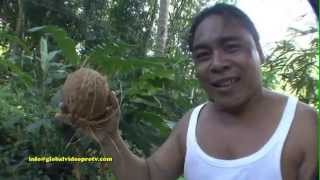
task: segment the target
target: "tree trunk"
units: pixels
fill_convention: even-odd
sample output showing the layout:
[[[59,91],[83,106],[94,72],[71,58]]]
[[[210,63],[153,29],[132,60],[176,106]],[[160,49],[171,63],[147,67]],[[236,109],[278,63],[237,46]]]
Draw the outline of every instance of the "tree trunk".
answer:
[[[160,0],[159,18],[158,25],[158,40],[157,44],[156,55],[163,56],[165,51],[166,45],[167,36],[168,26],[169,7],[169,0]]]
[[[17,36],[21,39],[23,39],[24,28],[25,16],[24,11],[24,7],[23,0],[17,0],[18,4],[18,13],[16,21],[15,32]],[[15,42],[14,41],[11,45],[11,50],[12,48],[11,55],[16,56],[20,55],[21,51],[21,49],[17,43]]]
[[[24,21],[25,17],[24,12],[24,5],[22,0],[18,0],[18,15],[16,25],[16,34],[20,37],[18,38],[23,38]]]
[[[142,42],[143,43],[141,48],[142,48],[141,52],[143,52],[143,55],[146,55],[148,50],[149,45],[151,36],[152,36],[152,29],[154,25],[154,21],[155,21],[158,8],[158,0],[154,0],[152,5],[150,2],[150,6],[151,8],[149,21],[147,21],[146,30],[144,34],[143,33]]]

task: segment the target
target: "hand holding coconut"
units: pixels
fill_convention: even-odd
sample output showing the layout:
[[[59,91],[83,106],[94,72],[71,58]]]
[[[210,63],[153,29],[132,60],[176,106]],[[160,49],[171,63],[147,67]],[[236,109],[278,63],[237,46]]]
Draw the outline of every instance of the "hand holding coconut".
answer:
[[[159,179],[160,175],[156,169],[158,166],[155,161],[161,162],[154,159],[163,159],[165,163],[167,158],[162,158],[165,154],[158,156],[156,156],[148,160],[137,156],[131,152],[127,144],[120,135],[118,130],[120,114],[120,108],[116,97],[111,90],[110,90],[106,81],[99,73],[93,70],[85,68],[82,68],[69,75],[63,87],[63,96],[61,106],[61,113],[56,113],[56,118],[64,122],[82,130],[86,134],[90,136],[99,143],[103,153],[112,157],[112,162],[110,167],[113,173],[118,179],[123,180],[139,179],[140,180],[149,180],[153,177],[157,177],[153,179]],[[178,143],[172,141],[172,147],[175,147]],[[160,178],[161,179],[169,179],[167,178]],[[171,147],[170,143],[168,147]]]
[[[118,129],[120,113],[119,105],[116,97],[109,88],[106,79],[99,73],[91,69],[86,68],[82,68],[69,75],[63,86],[63,96],[60,108],[62,112],[56,114],[56,118],[63,121],[65,123],[70,124],[75,127],[80,129],[93,138],[99,143],[106,138],[116,135]]]

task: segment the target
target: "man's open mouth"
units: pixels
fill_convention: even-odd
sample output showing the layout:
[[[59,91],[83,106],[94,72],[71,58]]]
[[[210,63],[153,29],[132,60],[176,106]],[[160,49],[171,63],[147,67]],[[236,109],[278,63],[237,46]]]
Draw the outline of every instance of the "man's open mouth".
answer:
[[[211,83],[211,85],[215,87],[216,88],[222,88],[229,87],[238,82],[241,79],[238,77],[233,77],[231,78],[223,78],[219,80],[217,80]]]

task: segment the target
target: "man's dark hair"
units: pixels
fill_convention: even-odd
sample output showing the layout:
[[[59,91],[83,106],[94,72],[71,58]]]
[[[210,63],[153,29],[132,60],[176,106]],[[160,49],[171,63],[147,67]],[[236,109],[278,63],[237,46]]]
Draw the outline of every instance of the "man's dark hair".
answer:
[[[194,37],[195,32],[198,26],[203,20],[209,16],[214,15],[220,15],[226,18],[226,17],[230,17],[235,19],[239,21],[250,34],[252,35],[255,42],[259,50],[261,50],[260,48],[259,37],[258,33],[253,23],[247,15],[242,11],[236,7],[234,6],[222,3],[220,3],[213,6],[206,8],[197,15],[193,20],[193,22],[191,28],[189,32],[188,41],[189,50],[192,52],[192,48]]]

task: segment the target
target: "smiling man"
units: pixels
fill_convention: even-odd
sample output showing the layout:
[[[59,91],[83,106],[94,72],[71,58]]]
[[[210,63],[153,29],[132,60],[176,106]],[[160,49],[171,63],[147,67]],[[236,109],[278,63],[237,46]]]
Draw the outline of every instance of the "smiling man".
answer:
[[[294,97],[289,97],[273,92],[262,87],[260,65],[264,59],[259,40],[258,34],[251,20],[241,11],[232,5],[219,4],[202,11],[195,19],[190,31],[189,45],[197,72],[197,76],[208,97],[208,102],[200,105],[191,110],[181,119],[165,143],[150,157],[146,159],[140,158],[130,152],[119,134],[118,127],[118,122],[111,122],[104,128],[94,130],[96,140],[98,139],[105,153],[111,155],[113,159],[112,170],[119,180],[173,180],[183,174],[187,180],[308,180],[316,178],[317,153],[316,149],[316,112],[307,105],[300,102]]]
[[[187,139],[187,149],[185,165],[185,171],[187,179],[214,179],[233,180],[270,179],[275,180],[316,179],[316,164],[317,160],[316,145],[316,112],[293,97],[289,97],[273,92],[262,87],[260,65],[264,59],[259,40],[258,34],[251,20],[237,8],[226,5],[217,5],[203,11],[196,19],[191,29],[190,42],[190,47],[200,83],[207,93],[210,101],[203,105],[199,106],[193,111],[189,124]]]

